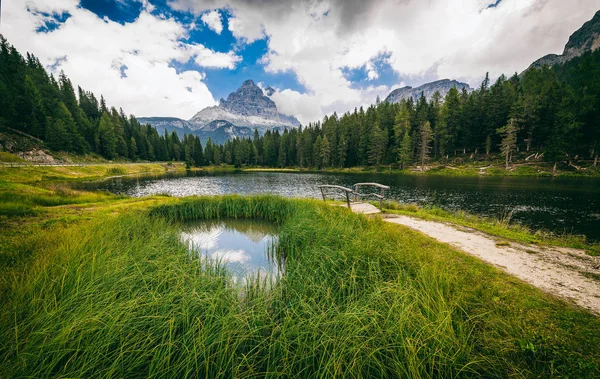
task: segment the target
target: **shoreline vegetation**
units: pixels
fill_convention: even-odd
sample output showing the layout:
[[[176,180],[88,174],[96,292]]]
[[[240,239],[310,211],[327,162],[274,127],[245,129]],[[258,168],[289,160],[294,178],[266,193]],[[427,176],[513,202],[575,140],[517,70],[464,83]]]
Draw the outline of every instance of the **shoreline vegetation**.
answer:
[[[352,373],[356,377],[380,376],[493,377],[594,377],[600,373],[600,319],[571,304],[548,295],[476,259],[411,230],[351,213],[316,200],[293,200],[270,196],[237,196],[177,198],[159,196],[137,199],[71,190],[64,182],[9,182],[2,176],[0,251],[0,376],[67,376],[114,375],[131,377],[198,376],[259,376],[274,372],[296,376],[311,376],[315,371],[338,377]],[[214,263],[193,259],[178,238],[178,223],[219,218],[258,218],[280,224],[279,251],[286,256],[286,276],[272,289],[256,281],[243,288],[243,296],[229,285],[228,273]],[[6,205],[12,200],[31,205],[28,211],[6,214]]]
[[[158,175],[169,173],[185,173],[187,168],[183,163],[141,163],[131,164],[109,163],[90,166],[64,166],[0,167],[0,189],[3,193],[0,199],[0,206],[11,206],[24,209],[30,206],[45,205],[43,200],[25,201],[25,205],[19,203],[22,193],[34,194],[57,190],[59,195],[64,194],[75,197],[82,195],[94,198],[105,198],[108,202],[112,198],[123,198],[118,196],[104,193],[93,193],[71,189],[68,182],[103,180],[117,176]],[[427,220],[445,222],[474,229],[493,236],[520,243],[540,245],[550,245],[584,250],[591,255],[600,255],[600,244],[587,242],[585,236],[569,234],[558,234],[545,230],[533,230],[524,225],[512,221],[508,215],[502,219],[490,218],[473,215],[463,211],[450,212],[434,206],[419,206],[415,204],[405,204],[394,201],[385,201],[383,205],[384,213],[401,214]],[[313,172],[326,173],[353,173],[360,174],[369,173],[423,175],[423,173],[413,172],[376,171],[369,168],[365,170],[361,168],[337,170],[328,170],[253,168],[238,168],[224,165],[195,168],[191,170],[210,173],[233,172],[276,172],[309,173]],[[0,208],[0,218],[5,213]],[[11,200],[11,193],[17,197]],[[445,175],[439,171],[435,175]]]
[[[497,162],[491,163],[483,164],[472,164],[454,165],[430,163],[423,169],[419,166],[411,166],[404,169],[400,169],[388,166],[379,166],[375,167],[369,166],[345,168],[322,168],[324,169],[294,167],[280,168],[258,167],[243,167],[238,169],[239,171],[252,172],[305,172],[361,174],[370,173],[405,175],[429,175],[452,176],[493,176],[497,177],[508,176],[512,177],[516,176],[527,177],[600,177],[600,167],[589,167],[581,168],[577,171],[558,170],[553,174],[553,166],[549,164],[539,163],[534,164],[522,163],[516,164],[508,170],[505,170],[503,165]],[[218,166],[209,166],[207,169],[218,170]],[[199,171],[208,167],[200,167]],[[221,166],[226,169],[230,166]]]
[[[0,152],[0,167],[11,168],[11,164],[46,167],[66,167],[80,165],[121,167],[132,167],[146,165],[150,167],[162,166],[168,169],[179,171],[186,169],[194,171],[223,172],[239,171],[244,172],[304,172],[359,174],[370,173],[404,175],[429,175],[452,176],[491,176],[498,177],[502,176],[543,177],[600,177],[600,166],[594,166],[592,161],[584,161],[573,163],[557,169],[551,164],[546,162],[539,162],[517,161],[506,170],[503,162],[496,160],[482,160],[460,164],[452,164],[436,162],[431,162],[423,167],[416,165],[400,169],[395,165],[362,166],[343,168],[329,167],[325,168],[307,167],[273,167],[245,165],[241,166],[229,165],[224,163],[219,165],[191,166],[182,161],[154,162],[132,161],[107,161],[100,157],[87,156],[83,157],[64,154],[59,155],[62,159],[56,163],[48,164],[26,161],[16,155],[5,152]],[[124,176],[139,173],[136,169],[124,169]],[[160,172],[160,169],[152,168],[149,173]]]

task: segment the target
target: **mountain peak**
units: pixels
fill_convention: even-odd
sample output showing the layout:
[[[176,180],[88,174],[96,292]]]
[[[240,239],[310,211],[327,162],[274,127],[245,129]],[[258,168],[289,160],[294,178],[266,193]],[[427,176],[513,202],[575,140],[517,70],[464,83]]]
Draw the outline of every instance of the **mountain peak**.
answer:
[[[244,81],[240,87],[234,92],[230,93],[226,99],[221,99],[218,106],[210,107],[204,109],[197,113],[190,121],[191,124],[195,125],[199,128],[204,128],[213,121],[218,120],[228,121],[233,125],[237,127],[243,127],[256,128],[263,134],[267,129],[278,128],[291,128],[300,126],[299,120],[292,116],[287,116],[279,113],[275,102],[266,95],[261,88],[257,86],[253,80],[249,79]]]
[[[528,69],[534,67],[539,68],[546,65],[551,66],[564,63],[574,58],[582,55],[589,51],[594,51],[600,48],[600,11],[595,13],[593,18],[582,25],[583,26],[571,35],[561,55],[553,54],[549,54],[532,63]]]
[[[407,99],[411,98],[415,101],[423,94],[429,101],[434,93],[439,92],[443,99],[451,88],[456,88],[460,91],[464,88],[468,91],[472,91],[471,87],[467,83],[463,83],[455,80],[446,79],[442,79],[433,82],[427,83],[415,88],[407,86],[393,90],[387,97],[386,101],[393,103],[398,102],[403,99]]]
[[[577,56],[581,55],[587,51],[593,51],[600,48],[600,11],[598,11],[591,20],[583,24],[581,28],[571,35],[565,47],[563,54],[567,59],[571,59]]]
[[[250,79],[243,82],[242,86],[228,96],[226,100],[221,99],[219,106],[235,114],[246,116],[256,116],[265,117],[271,119],[278,119],[278,113],[277,108],[274,102],[264,94],[262,90]]]

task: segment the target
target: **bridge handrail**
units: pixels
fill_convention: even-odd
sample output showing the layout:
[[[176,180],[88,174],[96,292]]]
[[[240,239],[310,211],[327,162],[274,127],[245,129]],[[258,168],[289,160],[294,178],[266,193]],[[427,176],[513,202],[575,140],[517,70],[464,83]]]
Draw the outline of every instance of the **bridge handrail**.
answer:
[[[324,201],[326,201],[326,194],[328,193],[325,191],[331,189],[343,191],[345,195],[346,203],[347,201],[348,208],[351,208],[350,201],[351,203],[350,196],[350,195],[355,192],[351,189],[342,186],[334,185],[320,185],[317,187],[321,190],[322,196]]]
[[[390,187],[378,183],[374,183],[358,183],[354,185],[354,200],[357,201],[359,197],[367,197],[372,196],[379,199],[379,206],[382,210],[382,203],[385,196],[385,190],[391,189]],[[360,187],[364,187],[362,186],[375,187],[380,189],[380,193],[373,193],[361,194],[359,191]]]
[[[377,183],[357,183],[353,186],[355,186],[355,191],[358,187],[363,186],[372,186],[380,188],[386,190],[390,189],[390,187]]]

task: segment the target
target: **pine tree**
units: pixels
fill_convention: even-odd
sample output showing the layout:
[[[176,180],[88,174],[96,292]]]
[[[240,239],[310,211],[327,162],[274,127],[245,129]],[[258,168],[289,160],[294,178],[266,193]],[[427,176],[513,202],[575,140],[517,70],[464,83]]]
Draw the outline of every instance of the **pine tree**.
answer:
[[[69,139],[66,127],[61,119],[51,119],[46,129],[45,138],[46,143],[49,148],[56,151],[68,151],[68,141]]]
[[[317,167],[318,168],[322,167],[321,166],[323,161],[322,156],[321,145],[322,147],[322,139],[320,135],[317,137],[313,146],[313,163],[312,165]]]
[[[330,166],[331,158],[331,145],[326,135],[322,140],[321,144],[320,153],[320,158],[322,167],[328,167]]]
[[[337,157],[338,162],[338,166],[341,168],[345,167],[347,154],[347,150],[348,146],[347,147],[346,137],[343,135],[341,135],[339,140],[338,147],[338,159]]]
[[[114,129],[111,118],[107,112],[104,112],[101,117],[98,132],[99,130],[99,137],[101,148],[101,152],[104,157],[108,159],[114,159],[116,156],[116,137],[114,133]]]
[[[196,136],[194,140],[194,161],[196,166],[201,166],[205,164],[205,158],[203,152],[202,145],[199,137]]]
[[[429,145],[432,139],[431,133],[432,135],[431,127],[429,121],[427,121],[422,124],[420,128],[419,151],[419,158],[421,166],[421,170],[424,171],[425,163],[429,159],[430,145]]]
[[[134,137],[131,137],[129,147],[129,158],[133,161],[137,160],[137,145],[136,141]]]
[[[400,157],[405,135],[410,132],[411,126],[411,118],[409,105],[404,100],[400,106],[400,110],[397,112],[394,123],[394,129],[395,139],[397,142],[396,150],[398,154],[398,162],[404,161]]]
[[[381,164],[383,157],[384,157],[387,139],[387,130],[385,133],[381,130],[378,120],[373,127],[371,136],[370,140],[369,153],[369,158],[368,162],[372,165],[377,165]]]
[[[502,136],[502,139],[500,147],[501,152],[501,156],[505,157],[505,169],[508,170],[509,166],[509,162],[511,161],[512,153],[516,150],[517,140],[517,128],[514,119],[510,119],[507,125],[502,128],[498,129],[498,133]]]
[[[411,163],[412,159],[412,143],[409,130],[406,130],[401,142],[398,162],[401,168],[404,169]]]

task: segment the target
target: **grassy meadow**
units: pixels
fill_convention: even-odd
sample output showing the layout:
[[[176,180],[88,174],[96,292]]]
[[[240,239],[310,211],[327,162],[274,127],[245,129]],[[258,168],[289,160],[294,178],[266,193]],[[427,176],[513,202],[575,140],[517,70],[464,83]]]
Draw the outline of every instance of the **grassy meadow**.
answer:
[[[234,196],[175,199],[163,195],[137,199],[71,190],[65,182],[2,180],[0,188],[0,377],[298,377],[517,378],[588,378],[600,376],[600,319],[583,310],[550,296],[478,260],[409,229],[362,216],[312,200],[291,200],[269,196]],[[218,264],[191,256],[178,237],[182,222],[218,219],[259,219],[280,225],[278,254],[285,260],[285,275],[272,287],[255,280],[241,289],[232,285],[227,271]]]

